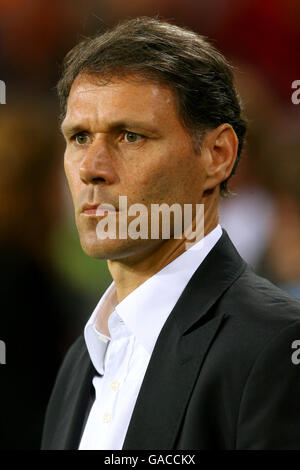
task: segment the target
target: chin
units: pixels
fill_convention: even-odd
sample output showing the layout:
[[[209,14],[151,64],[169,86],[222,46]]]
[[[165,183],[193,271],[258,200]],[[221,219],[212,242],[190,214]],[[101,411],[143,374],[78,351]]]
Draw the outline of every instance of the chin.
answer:
[[[98,259],[116,260],[120,259],[133,258],[145,255],[148,251],[153,249],[153,244],[157,245],[161,241],[157,240],[153,241],[141,239],[134,240],[130,239],[111,239],[99,240],[94,236],[79,238],[83,251],[89,256]]]
[[[83,250],[88,256],[99,259],[109,259],[114,256],[121,251],[122,251],[120,246],[118,246],[117,240],[95,240],[93,241],[84,239],[86,240],[81,240],[81,245]]]

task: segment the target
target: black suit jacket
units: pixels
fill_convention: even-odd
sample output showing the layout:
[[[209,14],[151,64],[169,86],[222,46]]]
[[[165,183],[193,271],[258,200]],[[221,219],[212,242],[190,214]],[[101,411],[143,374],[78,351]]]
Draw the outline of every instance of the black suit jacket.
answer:
[[[292,342],[300,338],[300,301],[289,296],[266,280],[256,275],[239,255],[223,229],[223,235],[192,277],[168,318],[158,338],[141,387],[122,449],[139,450],[179,449],[184,450],[209,449],[300,449],[300,366],[292,363]],[[82,335],[70,349],[60,369],[47,410],[41,449],[77,449],[79,443],[92,386],[92,379],[96,372],[89,357]]]

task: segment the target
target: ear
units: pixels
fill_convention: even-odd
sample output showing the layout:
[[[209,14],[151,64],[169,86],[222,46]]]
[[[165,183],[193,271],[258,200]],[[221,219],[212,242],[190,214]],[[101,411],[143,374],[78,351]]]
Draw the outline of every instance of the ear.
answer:
[[[207,132],[203,144],[203,162],[206,172],[206,179],[204,185],[204,190],[208,190],[213,189],[230,176],[230,175],[236,159],[238,148],[238,139],[236,134],[231,125],[224,123],[217,127],[217,128]]]

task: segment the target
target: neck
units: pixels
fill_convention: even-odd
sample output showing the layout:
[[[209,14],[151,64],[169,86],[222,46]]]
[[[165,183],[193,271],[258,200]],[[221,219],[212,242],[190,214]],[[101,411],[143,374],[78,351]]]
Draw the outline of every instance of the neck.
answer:
[[[108,260],[108,267],[115,284],[117,294],[118,302],[120,302],[139,286],[170,263],[179,256],[186,250],[186,243],[190,241],[184,235],[179,239],[171,238],[167,240],[155,240],[155,244],[147,247],[141,254],[124,259]],[[218,198],[210,196],[204,205],[204,219],[205,221],[203,235],[205,236],[213,230],[218,225]],[[193,231],[197,223],[195,217],[192,224]]]

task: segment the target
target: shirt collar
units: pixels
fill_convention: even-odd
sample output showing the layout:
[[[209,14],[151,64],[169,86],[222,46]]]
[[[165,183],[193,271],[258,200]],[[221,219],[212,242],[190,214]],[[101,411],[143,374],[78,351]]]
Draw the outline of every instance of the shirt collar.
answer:
[[[99,373],[104,374],[104,359],[107,346],[110,338],[98,332],[95,326],[97,316],[103,314],[106,309],[110,309],[112,313],[109,322],[118,318],[124,322],[126,329],[130,331],[151,357],[151,355],[160,332],[165,322],[190,279],[199,266],[222,235],[221,225],[217,225],[214,229],[201,240],[196,243],[157,273],[139,286],[118,304],[114,282],[112,282],[100,300],[85,327],[84,335],[86,343],[92,362]]]
[[[107,309],[113,310],[115,305],[117,304],[116,291],[113,283],[111,283],[100,299],[84,328],[84,336],[87,348],[92,362],[96,370],[102,375],[104,374],[104,360],[107,348],[110,338],[97,330],[96,325],[97,316],[104,313]]]

